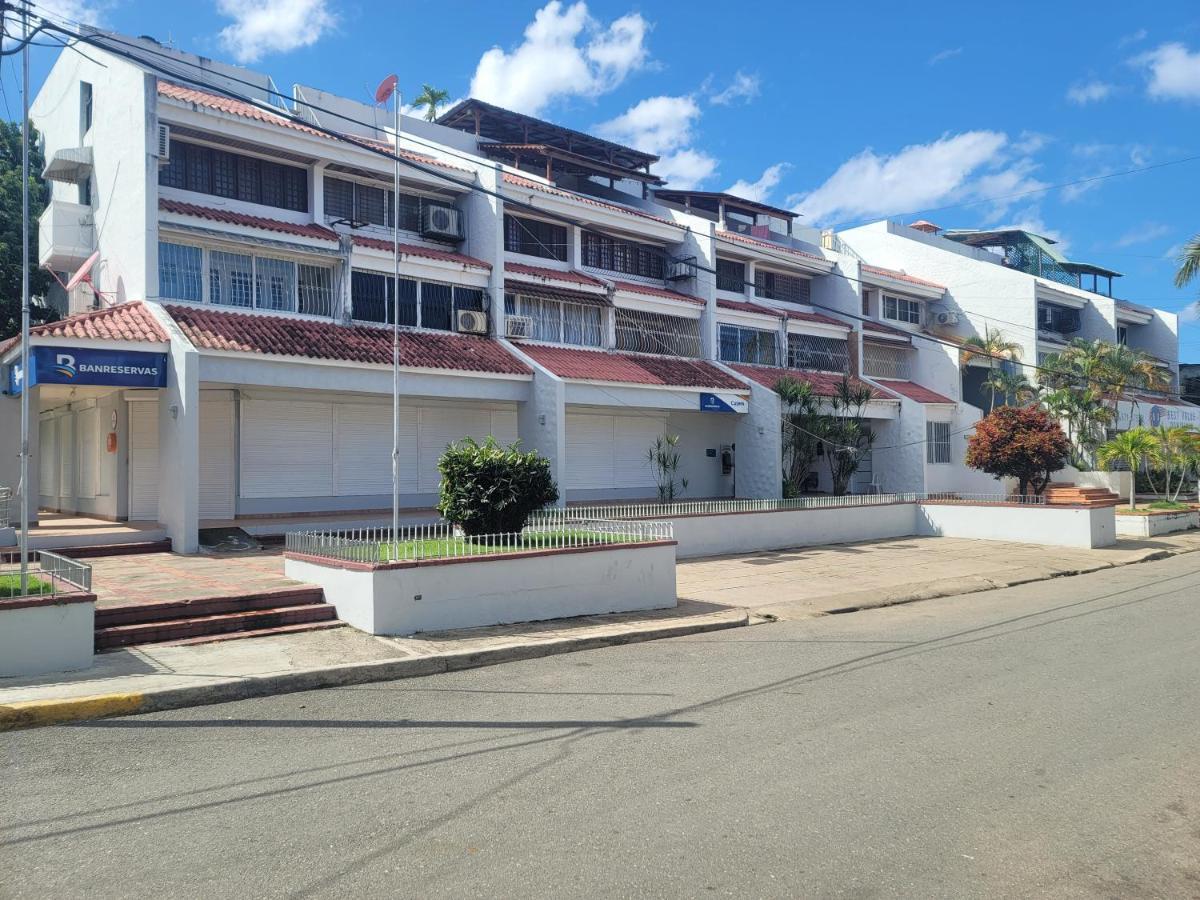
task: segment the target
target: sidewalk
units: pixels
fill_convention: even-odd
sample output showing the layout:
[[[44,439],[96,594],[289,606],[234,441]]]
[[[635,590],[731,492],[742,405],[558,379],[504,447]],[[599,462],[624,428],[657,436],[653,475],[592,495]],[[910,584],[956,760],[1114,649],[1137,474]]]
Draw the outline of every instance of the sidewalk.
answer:
[[[98,717],[160,710],[324,687],[406,678],[554,654],[741,626],[773,619],[794,619],[986,590],[1148,561],[1200,550],[1200,531],[1143,540],[1127,540],[1101,550],[1076,550],[1010,543],[941,538],[907,538],[687,561],[678,564],[679,606],[675,609],[423,634],[413,638],[377,638],[349,628],[185,646],[147,646],[97,655],[95,666],[87,671],[27,679],[0,679],[0,730]]]

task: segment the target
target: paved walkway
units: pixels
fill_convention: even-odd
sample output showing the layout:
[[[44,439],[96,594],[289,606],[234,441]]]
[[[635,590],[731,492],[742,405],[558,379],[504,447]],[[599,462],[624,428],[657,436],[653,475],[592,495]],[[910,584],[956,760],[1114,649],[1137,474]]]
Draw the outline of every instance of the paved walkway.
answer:
[[[284,576],[282,551],[276,548],[250,553],[185,556],[167,552],[113,556],[87,559],[93,570],[93,589],[97,596],[97,607],[188,600],[287,589],[301,584]]]
[[[986,590],[1144,561],[1164,555],[1200,550],[1200,530],[1145,540],[1123,540],[1111,548],[1081,550],[1015,543],[932,537],[915,537],[685,561],[677,564],[678,596],[711,603],[749,608],[753,613],[787,619],[802,618],[835,611]]]

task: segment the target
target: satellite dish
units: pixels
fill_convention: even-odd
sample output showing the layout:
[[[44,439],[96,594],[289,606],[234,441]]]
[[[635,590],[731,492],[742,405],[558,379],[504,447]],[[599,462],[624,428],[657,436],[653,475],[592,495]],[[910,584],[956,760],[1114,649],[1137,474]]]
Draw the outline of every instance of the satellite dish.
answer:
[[[376,103],[383,104],[387,102],[393,94],[398,83],[398,76],[393,73],[384,79],[379,85],[375,93],[375,97]]]
[[[64,286],[64,290],[69,292],[80,283],[86,283],[91,285],[90,276],[91,271],[100,256],[100,251],[96,250],[88,258],[69,280]]]

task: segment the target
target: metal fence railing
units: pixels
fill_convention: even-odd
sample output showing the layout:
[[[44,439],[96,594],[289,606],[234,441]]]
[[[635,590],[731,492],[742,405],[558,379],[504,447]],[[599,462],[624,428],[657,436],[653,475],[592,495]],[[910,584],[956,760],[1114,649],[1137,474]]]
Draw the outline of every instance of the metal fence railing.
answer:
[[[92,585],[92,566],[49,551],[35,551],[27,569],[27,579],[23,590],[20,579],[22,569],[17,562],[0,565],[0,599],[28,596],[52,596],[68,594],[90,593]]]
[[[0,486],[0,528],[6,528],[11,524],[10,511],[13,495],[12,489],[6,486]]]
[[[571,514],[551,521],[541,516],[520,532],[467,537],[453,525],[445,523],[404,528],[394,535],[390,528],[369,528],[334,531],[299,531],[286,533],[285,548],[288,552],[343,561],[381,563],[500,555],[533,550],[582,548],[672,539],[672,523],[655,521],[616,521],[612,518],[587,518]]]

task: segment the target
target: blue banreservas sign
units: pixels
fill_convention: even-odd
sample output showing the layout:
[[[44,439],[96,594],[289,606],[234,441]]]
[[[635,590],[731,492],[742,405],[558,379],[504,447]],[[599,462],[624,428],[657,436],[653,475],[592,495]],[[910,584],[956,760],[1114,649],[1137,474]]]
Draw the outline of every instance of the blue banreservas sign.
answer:
[[[746,399],[732,394],[720,394],[701,392],[699,396],[699,410],[706,412],[735,413],[748,413],[748,403]]]
[[[41,346],[30,349],[31,370],[28,379],[24,378],[19,362],[10,367],[10,393],[18,394],[27,386],[42,384],[109,386],[144,388],[166,387],[167,381],[167,354],[136,351]]]

